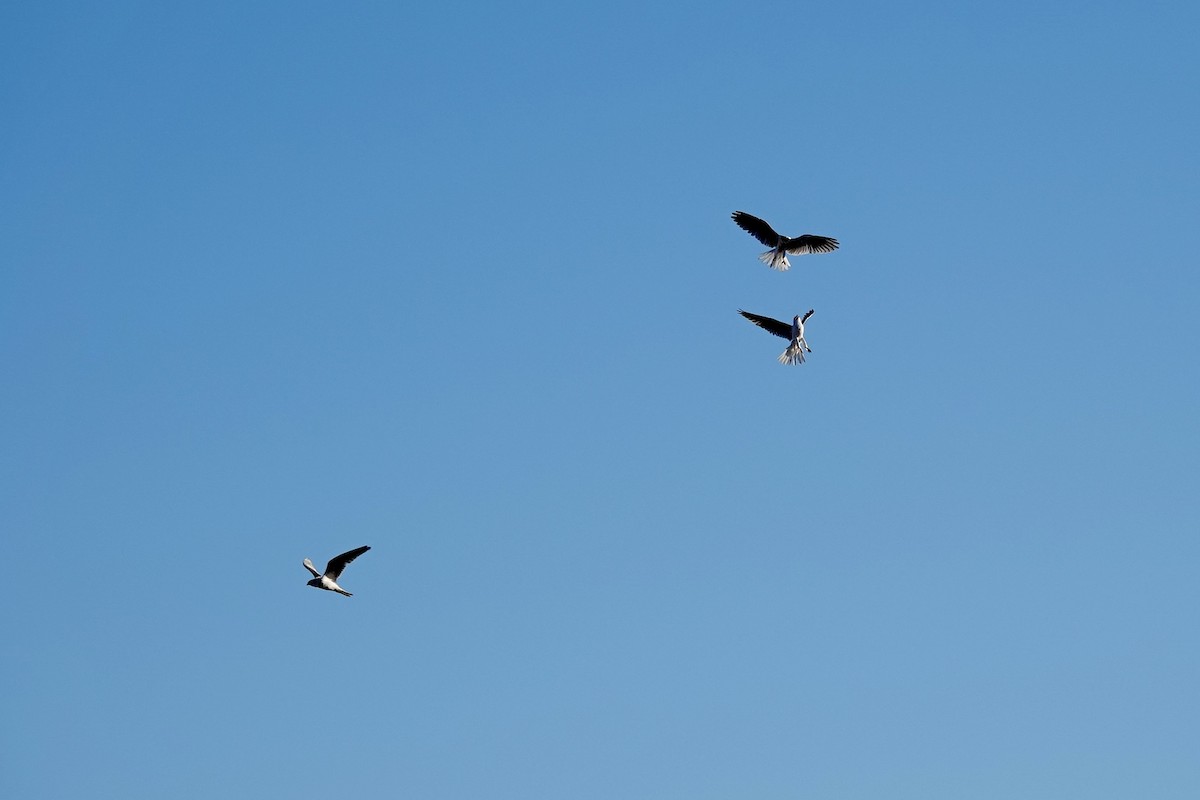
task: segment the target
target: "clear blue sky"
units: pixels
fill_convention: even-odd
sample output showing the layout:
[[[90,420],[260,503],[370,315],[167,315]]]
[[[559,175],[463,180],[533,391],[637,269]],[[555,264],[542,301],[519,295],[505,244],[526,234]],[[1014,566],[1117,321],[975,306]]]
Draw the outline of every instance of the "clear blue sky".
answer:
[[[0,13],[0,413],[0,512],[6,568],[1,795],[16,798],[408,797],[453,800],[1188,798],[1199,796],[1200,359],[1196,355],[1200,9],[1182,2],[824,3],[10,3]],[[783,232],[834,235],[843,247],[774,274],[755,259],[762,248],[728,220],[736,208],[767,218]],[[807,365],[777,365],[784,344],[736,316],[738,307],[785,319],[812,306]],[[365,543],[374,547],[343,575],[352,599],[310,589],[302,566]]]

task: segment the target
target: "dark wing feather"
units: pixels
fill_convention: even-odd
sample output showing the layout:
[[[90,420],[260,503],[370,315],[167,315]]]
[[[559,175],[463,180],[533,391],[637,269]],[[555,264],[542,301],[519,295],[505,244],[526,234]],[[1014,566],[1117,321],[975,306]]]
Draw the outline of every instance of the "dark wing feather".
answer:
[[[336,556],[328,562],[325,573],[329,577],[335,582],[347,565],[364,553],[371,549],[370,546],[363,546]]]
[[[733,221],[741,228],[752,235],[756,239],[765,246],[773,248],[779,244],[781,238],[768,223],[763,220],[742,211],[737,211],[732,214]]]
[[[811,309],[801,317],[801,324],[803,324],[814,314],[814,309]]]
[[[739,309],[738,313],[753,323],[775,335],[790,340],[792,337],[792,325],[775,319],[743,311]]]
[[[783,250],[792,255],[800,255],[816,253],[829,253],[839,248],[839,242],[835,239],[828,237],[808,234],[797,237],[784,239]]]

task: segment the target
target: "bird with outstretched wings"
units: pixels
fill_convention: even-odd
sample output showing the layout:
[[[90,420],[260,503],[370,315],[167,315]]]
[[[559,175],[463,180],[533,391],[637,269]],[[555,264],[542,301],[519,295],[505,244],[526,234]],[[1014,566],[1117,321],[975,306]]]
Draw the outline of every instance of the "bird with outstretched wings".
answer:
[[[311,560],[306,557],[303,561],[303,566],[313,575],[313,579],[306,584],[318,588],[337,592],[348,597],[352,595],[337,584],[337,580],[348,565],[361,555],[371,549],[370,546],[363,546],[333,557],[327,564],[324,574],[319,573],[315,568]]]
[[[794,316],[791,324],[776,319],[744,311],[739,309],[738,313],[759,327],[775,335],[789,340],[789,345],[779,357],[780,363],[789,364],[800,364],[805,362],[805,353],[812,353],[804,337],[805,323],[815,312],[811,309],[801,316]]]
[[[830,237],[807,234],[796,237],[787,237],[778,233],[764,220],[742,211],[735,211],[732,215],[733,222],[770,249],[759,256],[759,260],[776,270],[785,271],[791,267],[786,255],[801,255],[831,252],[839,248],[839,241]]]

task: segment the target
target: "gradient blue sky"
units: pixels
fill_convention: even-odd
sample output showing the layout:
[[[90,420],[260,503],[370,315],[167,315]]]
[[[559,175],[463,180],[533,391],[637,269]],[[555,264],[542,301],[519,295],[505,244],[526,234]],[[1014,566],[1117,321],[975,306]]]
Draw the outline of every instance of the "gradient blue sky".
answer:
[[[10,3],[0,10],[0,333],[5,702],[0,795],[17,798],[401,797],[463,799],[1196,798],[1199,792],[1200,359],[1196,358],[1200,7],[1185,2],[795,3]],[[736,208],[763,216],[784,232],[835,235],[843,247],[775,274],[754,260],[762,248],[727,219]],[[812,306],[810,363],[793,369],[774,362],[784,344],[736,316],[738,307],[782,318]],[[344,575],[352,600],[308,588],[300,561],[373,545]]]

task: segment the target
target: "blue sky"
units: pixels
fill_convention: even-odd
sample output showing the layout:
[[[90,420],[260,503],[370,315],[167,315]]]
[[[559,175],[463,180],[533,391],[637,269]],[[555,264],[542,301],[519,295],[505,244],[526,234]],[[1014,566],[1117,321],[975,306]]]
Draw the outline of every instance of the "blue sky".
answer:
[[[1193,237],[1200,211],[1194,3],[484,4],[78,3],[11,4],[0,12],[0,158],[1,520],[10,579],[4,613],[7,686],[0,793],[14,797],[280,797],[304,792],[391,798],[1194,798],[1200,789],[1197,601],[1200,373],[1190,330],[1200,293]],[[843,247],[774,274],[754,259],[762,248],[728,220],[736,208],[770,219],[782,232],[834,235]],[[785,343],[744,322],[737,308],[785,319],[812,306],[810,362],[795,369],[775,363]],[[374,547],[343,575],[352,600],[307,588],[302,566],[362,544]]]

